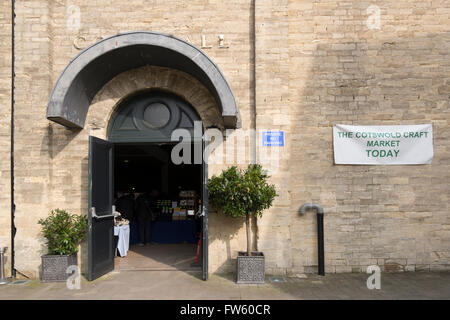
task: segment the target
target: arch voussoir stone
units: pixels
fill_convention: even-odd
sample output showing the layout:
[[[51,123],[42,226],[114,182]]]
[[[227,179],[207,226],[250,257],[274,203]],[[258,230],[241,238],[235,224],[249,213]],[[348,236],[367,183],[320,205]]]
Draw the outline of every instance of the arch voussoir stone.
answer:
[[[86,119],[88,128],[97,130],[100,129],[102,133],[97,136],[106,139],[108,126],[113,116],[121,102],[131,96],[140,92],[154,89],[159,90],[163,89],[182,98],[193,107],[200,117],[205,127],[215,126],[221,128],[225,128],[222,118],[217,106],[217,102],[205,87],[195,78],[183,72],[167,68],[148,66],[127,71],[117,76],[111,80],[97,93],[92,102]],[[167,89],[166,79],[163,75],[174,78],[175,85]]]

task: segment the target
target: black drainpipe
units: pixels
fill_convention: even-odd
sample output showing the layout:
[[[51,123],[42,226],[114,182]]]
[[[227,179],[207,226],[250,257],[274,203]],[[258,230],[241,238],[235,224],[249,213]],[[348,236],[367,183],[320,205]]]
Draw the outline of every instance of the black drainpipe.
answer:
[[[300,214],[303,215],[307,212],[305,210],[316,209],[317,213],[317,219],[318,239],[318,274],[322,276],[326,275],[325,274],[324,253],[324,237],[323,218],[324,214],[322,206],[318,204],[311,203],[307,203],[302,205],[299,211]]]
[[[11,129],[11,153],[10,162],[11,170],[10,174],[11,184],[11,272],[12,278],[16,278],[15,259],[15,253],[14,240],[16,232],[15,224],[14,220],[15,216],[14,187],[14,128],[14,100],[15,78],[15,68],[14,64],[15,60],[15,2],[16,1],[12,0],[11,7],[11,21],[12,25],[11,30],[11,52],[12,56],[11,69]]]

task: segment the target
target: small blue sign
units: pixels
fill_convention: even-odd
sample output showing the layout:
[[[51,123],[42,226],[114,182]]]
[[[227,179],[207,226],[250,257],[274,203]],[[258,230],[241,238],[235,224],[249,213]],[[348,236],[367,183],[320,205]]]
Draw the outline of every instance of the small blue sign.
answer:
[[[265,146],[284,146],[284,131],[266,131],[262,132],[262,145]]]

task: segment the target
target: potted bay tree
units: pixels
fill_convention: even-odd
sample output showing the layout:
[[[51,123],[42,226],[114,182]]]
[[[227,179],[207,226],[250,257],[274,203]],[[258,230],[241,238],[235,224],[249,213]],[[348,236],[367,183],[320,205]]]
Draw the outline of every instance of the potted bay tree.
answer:
[[[270,185],[267,181],[269,177],[260,164],[249,164],[246,170],[241,170],[233,166],[224,171],[218,176],[213,176],[208,183],[209,200],[214,207],[220,210],[225,214],[232,217],[245,217],[246,232],[247,240],[247,250],[244,252],[238,252],[237,263],[237,283],[264,283],[265,275],[265,261],[263,252],[256,252],[251,250],[250,223],[251,216],[261,217],[264,210],[270,208],[277,194],[274,185]]]
[[[59,281],[66,281],[69,276],[67,272],[67,268],[72,265],[77,265],[77,255],[79,244],[86,238],[88,222],[86,216],[71,214],[64,210],[56,209],[51,211],[50,215],[45,219],[41,219],[37,222],[42,226],[42,235],[47,239],[48,254],[42,256],[42,282]]]

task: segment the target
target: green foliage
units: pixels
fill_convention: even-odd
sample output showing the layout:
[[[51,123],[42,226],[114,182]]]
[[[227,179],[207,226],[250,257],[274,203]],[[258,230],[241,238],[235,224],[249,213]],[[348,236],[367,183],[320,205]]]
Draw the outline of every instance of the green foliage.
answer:
[[[274,185],[270,185],[266,182],[269,177],[259,164],[250,164],[245,171],[240,170],[234,166],[225,170],[218,176],[213,176],[208,183],[208,187],[210,203],[217,208],[222,209],[225,214],[234,217],[244,217],[250,214],[261,216],[264,210],[272,206],[274,199],[277,195]]]
[[[70,255],[76,253],[78,250],[78,245],[85,239],[88,224],[86,216],[69,214],[66,210],[55,209],[51,211],[50,215],[45,219],[41,219],[37,222],[42,226],[42,234],[47,240],[47,244],[50,255]]]

